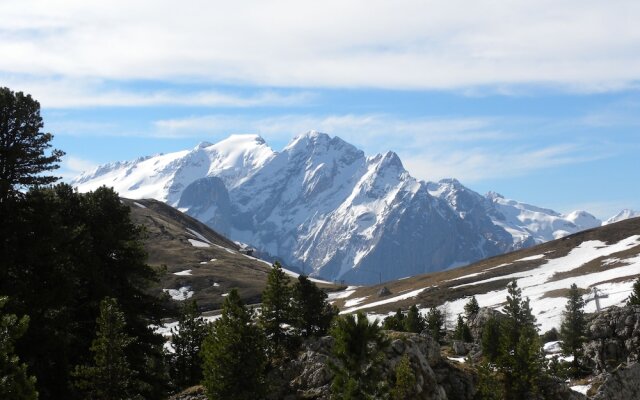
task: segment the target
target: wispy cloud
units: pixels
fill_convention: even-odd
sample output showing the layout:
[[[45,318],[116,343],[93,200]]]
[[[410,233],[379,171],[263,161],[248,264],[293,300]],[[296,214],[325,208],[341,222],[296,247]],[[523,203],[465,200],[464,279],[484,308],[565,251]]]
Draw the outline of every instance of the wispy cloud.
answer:
[[[550,144],[528,143],[528,132],[506,132],[498,128],[504,121],[498,118],[448,118],[410,119],[378,114],[364,115],[345,114],[324,116],[292,115],[259,119],[251,119],[238,116],[216,115],[155,121],[156,134],[162,137],[207,136],[221,138],[231,133],[259,133],[270,143],[284,143],[296,134],[313,129],[336,135],[372,154],[392,150],[398,153],[409,171],[418,178],[426,180],[435,180],[448,177],[455,177],[465,182],[475,182],[487,179],[518,177],[539,170],[592,161],[612,156],[612,149],[597,147],[600,143],[583,144],[578,142],[564,143],[557,139]]]
[[[3,25],[0,30],[0,71],[47,77],[64,76],[72,79],[157,80],[219,82],[265,86],[307,87],[370,87],[404,89],[457,89],[499,86],[508,93],[511,85],[540,84],[578,92],[597,92],[634,88],[640,80],[640,4],[635,0],[621,0],[614,3],[573,0],[560,2],[548,0],[509,2],[452,0],[448,1],[407,0],[399,4],[382,0],[310,2],[272,0],[223,2],[171,2],[114,0],[98,5],[94,2],[73,1],[57,2],[55,7],[42,0],[0,3]],[[124,96],[120,100],[134,103],[138,101]]]
[[[56,173],[57,175],[62,177],[64,181],[70,180],[76,177],[83,172],[93,169],[97,164],[92,161],[83,159],[72,155],[64,155],[60,168]]]
[[[241,93],[226,92],[217,90],[190,90],[186,91],[168,90],[119,89],[112,83],[94,79],[78,79],[62,78],[44,79],[36,77],[14,76],[1,76],[4,85],[8,85],[14,90],[29,93],[48,109],[100,107],[128,107],[163,106],[235,108],[241,108],[275,106],[284,106],[291,107],[309,104],[315,98],[315,94],[310,91],[280,92],[282,91],[256,89],[247,94]]]

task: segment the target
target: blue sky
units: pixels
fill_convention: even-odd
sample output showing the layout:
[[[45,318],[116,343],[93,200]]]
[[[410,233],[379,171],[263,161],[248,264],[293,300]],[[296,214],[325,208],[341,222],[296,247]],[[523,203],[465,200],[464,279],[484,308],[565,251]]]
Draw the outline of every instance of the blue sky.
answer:
[[[25,1],[0,3],[0,15],[6,16],[0,34],[0,85],[30,93],[42,103],[45,129],[55,134],[55,146],[67,152],[61,172],[67,178],[100,163],[189,148],[201,141],[215,142],[233,133],[259,133],[277,151],[297,134],[312,129],[339,136],[371,154],[391,150],[397,152],[412,175],[429,181],[453,176],[481,194],[491,189],[512,198],[565,212],[582,207],[603,219],[623,208],[640,209],[640,36],[640,3],[636,1],[601,2],[595,1],[534,2],[452,1],[249,1],[225,2],[113,1],[99,6],[85,1]]]

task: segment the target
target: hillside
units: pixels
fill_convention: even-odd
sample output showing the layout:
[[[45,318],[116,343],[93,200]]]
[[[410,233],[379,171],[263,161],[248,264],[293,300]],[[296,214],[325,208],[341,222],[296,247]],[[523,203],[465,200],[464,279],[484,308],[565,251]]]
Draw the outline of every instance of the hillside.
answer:
[[[633,280],[640,275],[640,218],[634,218],[585,231],[529,248],[484,260],[465,267],[407,278],[368,287],[353,287],[329,295],[345,314],[361,309],[373,317],[383,317],[399,308],[405,309],[416,303],[424,314],[432,306],[442,306],[448,311],[451,322],[460,313],[471,295],[475,295],[481,307],[499,308],[506,299],[506,284],[515,278],[524,295],[530,298],[532,307],[542,331],[558,326],[565,303],[564,296],[571,283],[575,283],[584,291],[587,301],[586,312],[594,312],[596,307],[592,291],[594,287],[598,288],[602,308],[623,303],[631,291]],[[384,286],[391,292],[383,297],[378,294]]]
[[[204,224],[157,200],[138,200],[122,199],[131,209],[131,218],[135,223],[144,227],[145,231],[144,246],[148,253],[148,262],[151,266],[160,267],[166,266],[166,273],[162,274],[159,287],[155,289],[158,293],[163,289],[177,302],[188,298],[196,300],[201,308],[208,310],[220,309],[224,296],[231,288],[237,288],[242,298],[249,304],[259,303],[261,293],[264,288],[271,263],[244,254],[237,244],[209,228]],[[321,287],[334,288],[332,284],[317,282]],[[294,271],[287,271],[293,277],[298,276]]]

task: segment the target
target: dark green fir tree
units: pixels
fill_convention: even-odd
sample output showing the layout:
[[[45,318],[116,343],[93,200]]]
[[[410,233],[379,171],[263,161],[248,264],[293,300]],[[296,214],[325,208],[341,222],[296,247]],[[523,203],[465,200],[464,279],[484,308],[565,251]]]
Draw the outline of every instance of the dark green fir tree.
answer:
[[[387,317],[383,320],[383,329],[388,330],[399,331],[397,332],[405,331],[406,327],[405,326],[404,321],[406,317],[402,312],[400,308],[398,308],[395,314]]]
[[[331,330],[331,335],[336,339],[332,351],[337,363],[331,363],[330,368],[335,372],[331,387],[333,398],[344,400],[361,400],[377,398],[385,393],[386,388],[381,377],[381,370],[383,359],[383,351],[389,344],[379,326],[378,321],[370,322],[364,314],[360,312],[355,315],[351,314],[336,318],[335,323]]]
[[[416,305],[415,304],[410,307],[406,317],[403,322],[405,331],[415,333],[420,333],[426,328],[426,324],[425,319],[420,313]]]
[[[226,399],[243,400],[252,400],[264,398],[266,392],[265,373],[267,361],[265,336],[252,320],[253,312],[245,307],[236,289],[232,289],[225,299],[221,317],[213,323],[211,331],[204,341],[202,350],[204,379],[203,384],[207,392],[208,398],[212,400]]]
[[[98,329],[91,348],[94,358],[92,365],[77,366],[73,374],[75,380],[74,385],[77,391],[84,398],[108,400],[142,399],[140,383],[137,379],[138,373],[131,368],[126,356],[127,349],[135,340],[125,333],[126,322],[123,312],[119,309],[117,301],[112,298],[105,298],[100,305],[100,315],[97,322]]]
[[[183,305],[180,315],[177,326],[172,329],[172,345],[174,352],[171,356],[171,375],[173,383],[177,388],[182,389],[199,383],[202,379],[202,365],[201,350],[202,344],[209,331],[208,323],[199,315],[197,304],[194,300]]]
[[[631,294],[627,300],[627,305],[632,306],[640,306],[640,277],[638,277],[635,282],[633,286],[633,290]]]
[[[444,324],[444,316],[442,312],[436,307],[432,307],[429,311],[427,315],[426,320],[427,329],[431,335],[435,340],[439,342],[443,339],[445,335]]]
[[[304,275],[300,275],[293,287],[293,299],[291,312],[293,325],[296,330],[297,334],[303,337],[318,336],[322,336],[326,334],[331,326],[331,322],[337,314],[337,309],[327,302],[327,294],[318,287]]]
[[[573,356],[572,367],[572,374],[577,375],[579,371],[579,358],[581,354],[582,346],[586,339],[586,324],[584,310],[585,303],[582,297],[581,293],[576,284],[572,284],[567,297],[567,303],[563,313],[560,331],[561,346],[563,353],[568,356]]]
[[[270,359],[277,360],[285,356],[292,346],[292,338],[291,333],[286,326],[292,324],[292,291],[289,278],[283,270],[278,262],[275,262],[268,276],[266,286],[262,294],[262,305],[260,313],[260,323],[268,340],[269,345]]]
[[[20,318],[13,314],[5,314],[2,310],[7,302],[7,297],[0,297],[0,399],[28,400],[34,400],[39,398],[35,388],[36,379],[29,375],[26,364],[22,363],[16,354],[14,344],[24,333],[27,329],[29,323],[29,319],[26,315]]]

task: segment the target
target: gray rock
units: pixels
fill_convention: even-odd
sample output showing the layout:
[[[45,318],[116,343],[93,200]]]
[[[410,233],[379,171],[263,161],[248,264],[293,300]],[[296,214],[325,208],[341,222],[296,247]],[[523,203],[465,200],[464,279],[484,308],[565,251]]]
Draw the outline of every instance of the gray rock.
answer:
[[[617,369],[600,377],[601,384],[597,392],[592,398],[594,400],[623,400],[640,399],[640,364],[636,363],[631,364]]]

